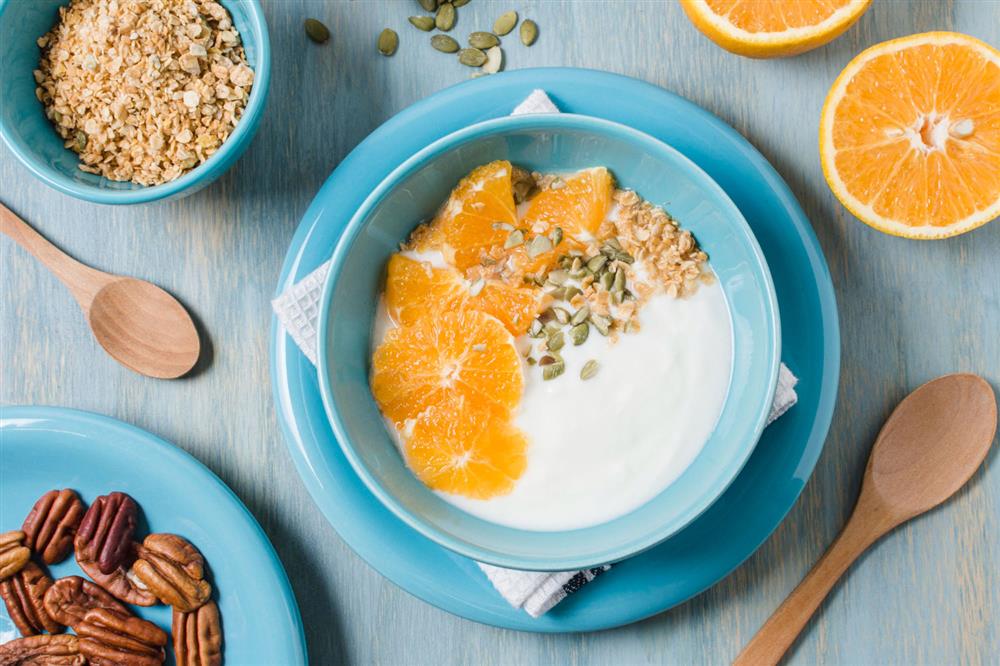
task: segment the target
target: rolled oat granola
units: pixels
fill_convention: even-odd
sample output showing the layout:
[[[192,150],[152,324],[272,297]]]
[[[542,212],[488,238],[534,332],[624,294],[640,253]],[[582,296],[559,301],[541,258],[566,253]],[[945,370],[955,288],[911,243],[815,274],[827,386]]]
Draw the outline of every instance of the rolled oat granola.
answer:
[[[69,6],[60,8],[59,20],[51,31],[37,40],[42,52],[39,67],[35,72],[36,94],[67,148],[80,154],[81,170],[115,180],[150,185],[165,183],[206,161],[230,135],[243,114],[254,80],[238,33],[226,8],[211,0],[72,0]]]

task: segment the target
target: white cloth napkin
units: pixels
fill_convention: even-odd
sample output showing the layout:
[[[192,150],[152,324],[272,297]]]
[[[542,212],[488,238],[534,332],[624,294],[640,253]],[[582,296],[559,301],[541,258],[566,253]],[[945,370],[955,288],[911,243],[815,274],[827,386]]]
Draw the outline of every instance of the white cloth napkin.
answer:
[[[477,563],[499,593],[515,608],[520,608],[533,617],[538,617],[611,567],[605,566],[579,571],[553,572],[535,572],[505,569],[482,563]],[[327,261],[272,301],[272,307],[283,327],[310,361],[316,363],[319,303],[329,266]],[[794,387],[798,380],[782,362],[780,368],[776,391],[768,420],[768,424],[780,416],[798,401]],[[542,90],[535,90],[513,110],[512,115],[539,113],[559,113],[558,109]]]

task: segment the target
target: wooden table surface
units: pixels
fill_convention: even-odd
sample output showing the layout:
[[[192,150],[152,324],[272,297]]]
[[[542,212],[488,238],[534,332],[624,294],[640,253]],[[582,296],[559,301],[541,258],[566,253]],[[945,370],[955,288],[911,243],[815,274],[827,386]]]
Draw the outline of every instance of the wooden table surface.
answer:
[[[285,564],[298,600],[314,664],[680,664],[728,662],[810,567],[843,524],[854,500],[871,441],[891,408],[909,389],[941,373],[972,370],[1000,385],[1000,221],[946,242],[914,242],[882,235],[857,221],[831,196],[820,171],[816,135],[821,104],[838,71],[860,50],[879,41],[927,30],[957,30],[1000,45],[1000,2],[878,0],[854,28],[829,46],[786,61],[752,61],[723,52],[700,35],[671,1],[475,1],[459,10],[458,36],[491,26],[495,17],[511,7],[539,22],[540,38],[530,50],[509,39],[508,69],[547,65],[584,66],[634,76],[679,93],[723,118],[751,140],[786,178],[812,222],[831,268],[840,308],[843,358],[839,402],[829,438],[809,485],[785,521],[755,555],[716,587],[674,610],[629,627],[594,634],[544,636],[494,629],[451,616],[404,593],[367,566],[341,541],[312,502],[291,463],[276,422],[268,366],[269,302],[287,246],[300,217],[326,176],[357,143],[390,116],[427,95],[467,78],[468,70],[429,47],[426,36],[406,24],[416,2],[265,0],[274,55],[271,97],[262,128],[246,154],[220,182],[182,201],[123,208],[88,205],[53,191],[32,177],[5,147],[0,148],[0,199],[73,255],[99,268],[150,279],[182,298],[208,331],[212,355],[206,367],[188,380],[160,381],[142,378],[112,362],[91,338],[73,299],[55,278],[6,238],[0,242],[0,403],[63,405],[105,413],[145,428],[192,452],[225,480],[259,519]],[[792,653],[791,664],[994,664],[1000,654],[1000,475],[995,446],[985,468],[946,506],[904,527],[874,547],[837,587]],[[390,60],[377,55],[374,38],[387,25],[401,33],[400,51]],[[301,24],[309,15],[322,19],[334,35],[325,47],[307,42]]]

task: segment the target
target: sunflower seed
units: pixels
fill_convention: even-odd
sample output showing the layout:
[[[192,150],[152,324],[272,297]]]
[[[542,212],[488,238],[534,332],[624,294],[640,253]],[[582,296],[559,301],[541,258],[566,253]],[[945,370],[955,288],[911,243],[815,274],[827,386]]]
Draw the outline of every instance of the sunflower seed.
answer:
[[[557,226],[550,232],[549,237],[555,247],[562,241],[564,236],[563,231],[560,227]]]
[[[537,319],[534,319],[529,326],[528,333],[529,336],[535,338],[541,337],[543,330],[543,325],[541,321]]]
[[[563,300],[567,301],[572,301],[577,295],[582,294],[582,291],[578,288],[572,285],[564,287]]]
[[[313,42],[322,44],[328,41],[330,37],[330,33],[328,29],[323,23],[316,19],[309,18],[304,21],[304,28],[307,35]]]
[[[524,45],[529,47],[536,41],[538,34],[538,26],[534,21],[529,19],[524,21],[521,25],[520,30],[520,37],[521,41]]]
[[[493,33],[482,31],[471,32],[468,38],[469,45],[475,48],[485,50],[498,45],[500,40]]]
[[[614,275],[610,272],[606,272],[601,275],[599,279],[599,283],[601,287],[604,291],[610,291],[612,287],[614,279]]]
[[[487,74],[494,74],[501,70],[503,65],[503,50],[498,46],[494,46],[486,50],[487,59],[486,63],[482,66],[482,71]]]
[[[480,67],[485,63],[487,58],[485,53],[479,49],[471,48],[463,48],[459,53],[458,59],[461,64],[471,67]]]
[[[543,370],[543,380],[551,380],[563,374],[565,370],[565,363],[560,360],[546,366]]]
[[[455,23],[456,15],[454,6],[449,2],[445,2],[438,7],[435,16],[435,24],[438,29],[446,32],[451,30]]]
[[[431,43],[432,47],[441,52],[446,53],[454,53],[460,50],[460,44],[450,36],[438,34],[433,36],[431,39]]]
[[[559,331],[548,337],[546,345],[547,349],[551,351],[558,351],[565,345],[565,339],[563,333]]]
[[[575,347],[584,343],[588,337],[589,333],[589,328],[588,324],[584,322],[573,326],[569,331],[569,336],[573,342]]]
[[[589,318],[590,314],[590,308],[586,305],[584,305],[575,312],[569,322],[573,325],[578,325],[584,322]]]
[[[425,11],[432,12],[436,10],[438,5],[438,0],[418,0],[419,4]]]
[[[581,257],[574,257],[571,264],[569,268],[570,275],[575,278],[582,277],[583,273],[583,261]]]
[[[504,245],[504,249],[510,249],[521,245],[524,241],[524,232],[518,229],[515,229],[509,233]]]
[[[516,11],[508,11],[500,16],[495,22],[493,28],[494,33],[501,36],[506,35],[514,28],[518,20],[518,16]]]
[[[545,236],[537,236],[532,239],[528,247],[528,254],[530,258],[535,258],[540,255],[551,250],[552,250],[552,243],[550,239]]]
[[[598,361],[591,359],[586,362],[581,369],[580,374],[580,379],[585,380],[590,379],[596,375],[599,369],[599,365]]]
[[[602,315],[591,314],[590,318],[590,322],[599,333],[605,336],[607,336],[610,330],[612,322],[610,318]]]
[[[567,288],[563,287],[556,287],[548,290],[546,293],[555,300],[566,300],[565,294]]]
[[[625,270],[620,269],[615,272],[614,277],[614,281],[610,291],[615,292],[622,292],[625,288],[626,283],[626,279]]]
[[[479,278],[471,284],[469,291],[470,295],[474,297],[478,295],[483,289],[485,285],[485,281],[481,278]]]
[[[549,309],[552,311],[552,316],[561,324],[567,324],[570,320],[570,315],[568,311],[563,308],[559,307],[553,307]]]
[[[385,56],[392,56],[396,51],[398,47],[398,34],[391,29],[387,28],[380,33],[377,43],[379,52]]]
[[[423,31],[428,32],[434,29],[435,25],[435,21],[433,17],[427,16],[412,16],[407,19],[413,26]]]
[[[563,285],[569,277],[567,270],[554,270],[549,273],[547,277],[548,281],[553,284],[559,286]]]
[[[602,268],[604,267],[608,260],[606,256],[599,254],[588,260],[587,264],[587,268],[596,273]]]

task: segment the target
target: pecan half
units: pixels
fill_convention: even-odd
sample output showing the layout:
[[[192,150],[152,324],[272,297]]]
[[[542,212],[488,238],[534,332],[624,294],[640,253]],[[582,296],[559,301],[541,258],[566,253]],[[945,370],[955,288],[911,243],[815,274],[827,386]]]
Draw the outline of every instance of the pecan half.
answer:
[[[78,626],[88,611],[94,608],[104,608],[126,615],[131,614],[129,610],[109,593],[99,586],[79,576],[70,576],[56,580],[44,595],[44,606],[49,616],[59,623],[72,627]]]
[[[75,629],[79,638],[80,650],[92,665],[111,664],[122,666],[157,666],[165,661],[165,648],[169,639],[168,634],[152,623],[134,616],[125,616],[103,608],[96,608],[87,612],[83,621]]]
[[[85,658],[79,651],[79,645],[77,636],[65,634],[59,635],[46,635],[21,638],[0,645],[0,663],[4,666],[83,666],[87,663]]]
[[[23,636],[32,636],[47,631],[54,634],[62,632],[65,628],[49,616],[43,601],[44,595],[53,583],[51,578],[34,562],[28,562],[21,571],[0,584],[0,594],[4,601],[11,619]]]
[[[220,613],[215,602],[210,601],[193,612],[183,612],[174,609],[172,619],[173,644],[177,666],[219,666],[222,662],[222,633]]]
[[[0,580],[4,580],[20,571],[30,559],[31,551],[24,543],[25,535],[23,531],[10,531],[0,535]]]
[[[78,550],[76,554],[77,561],[82,570],[88,575],[100,586],[119,600],[139,606],[154,606],[158,601],[156,596],[145,588],[141,581],[129,575],[129,567],[134,559],[135,550],[138,544],[132,543],[130,550],[130,555],[126,565],[120,567],[110,574],[102,573],[96,563],[88,559]]]
[[[138,506],[129,495],[119,492],[113,492],[108,495],[98,497],[91,505],[78,528],[75,541],[75,547],[78,561],[82,557],[87,560],[94,562],[101,573],[109,575],[123,565],[130,554],[138,515]]]
[[[26,536],[26,545],[39,555],[47,565],[62,561],[72,549],[74,536],[85,511],[83,503],[73,489],[50,490],[39,498],[24,521],[22,529]]]
[[[198,550],[184,538],[171,534],[152,534],[147,537],[138,549],[138,557],[132,566],[132,573],[163,602],[181,611],[193,611],[208,601],[211,595],[211,586],[204,578],[204,559]]]

